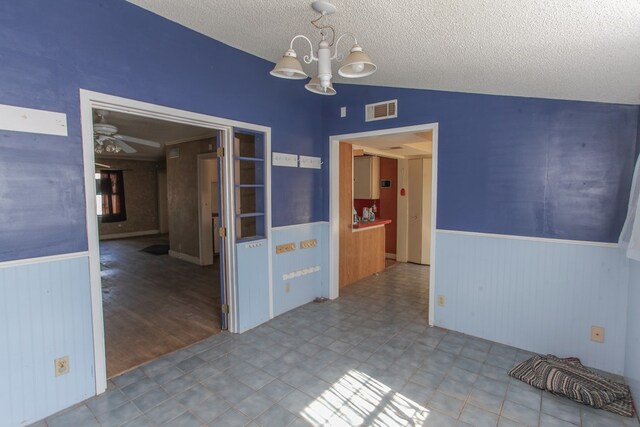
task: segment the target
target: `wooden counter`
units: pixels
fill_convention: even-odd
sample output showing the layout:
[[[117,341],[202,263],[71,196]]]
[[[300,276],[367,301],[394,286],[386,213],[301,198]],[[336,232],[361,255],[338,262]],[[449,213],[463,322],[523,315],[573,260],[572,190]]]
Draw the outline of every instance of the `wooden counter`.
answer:
[[[352,228],[354,232],[377,227],[381,227],[385,225],[389,224],[393,221],[389,219],[377,219],[373,221],[361,222],[359,222],[355,224],[352,224]]]

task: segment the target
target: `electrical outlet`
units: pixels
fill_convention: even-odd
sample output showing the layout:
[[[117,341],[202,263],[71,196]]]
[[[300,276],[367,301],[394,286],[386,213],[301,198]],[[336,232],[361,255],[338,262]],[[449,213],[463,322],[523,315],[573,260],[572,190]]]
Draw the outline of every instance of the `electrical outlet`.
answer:
[[[347,108],[345,107],[341,107],[340,110],[340,117],[343,118],[347,116]]]
[[[438,298],[438,305],[441,306],[445,306],[445,296],[443,295],[439,295]]]
[[[70,368],[69,363],[69,357],[67,356],[63,356],[63,357],[55,359],[54,363],[55,367],[55,377],[60,376],[69,373]]]
[[[289,284],[288,282],[285,286],[285,293],[289,293],[291,288],[290,282]]]
[[[593,325],[591,328],[591,340],[595,342],[602,343],[604,343],[605,331],[604,327],[598,326]]]

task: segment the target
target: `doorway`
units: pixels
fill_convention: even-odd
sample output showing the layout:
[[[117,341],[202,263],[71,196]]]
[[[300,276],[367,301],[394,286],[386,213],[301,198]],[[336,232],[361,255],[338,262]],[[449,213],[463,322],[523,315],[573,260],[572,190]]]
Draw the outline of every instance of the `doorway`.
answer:
[[[429,266],[429,323],[433,324],[435,285],[435,225],[437,193],[437,153],[438,127],[437,123],[334,136],[330,137],[330,161],[331,165],[330,186],[330,217],[331,239],[330,270],[331,283],[330,298],[338,297],[343,257],[341,253],[346,251],[340,237],[344,235],[344,216],[350,221],[349,215],[345,215],[345,203],[352,204],[351,200],[344,200],[344,192],[340,190],[346,181],[341,176],[354,170],[352,154],[375,157],[397,159],[396,181],[373,175],[376,180],[375,185],[380,186],[380,199],[384,188],[395,187],[397,194],[397,241],[396,260],[403,262],[409,261],[409,247],[410,225],[413,234],[419,232],[420,238],[415,240],[411,252],[411,261]],[[402,142],[409,134],[425,140],[425,133],[429,134],[431,153],[411,151],[413,142],[409,141]],[[409,191],[413,194],[418,193],[422,197],[414,197],[411,207],[411,225],[409,213]],[[381,202],[380,200],[364,200],[368,204]],[[355,209],[355,215],[362,217],[359,209]],[[410,168],[413,184],[410,188]],[[356,202],[354,198],[352,208],[356,208]]]
[[[224,284],[221,288],[222,308],[228,307],[221,315],[222,321],[226,318],[229,331],[237,333],[239,310],[237,299],[235,236],[233,204],[233,141],[234,127],[247,129],[264,134],[267,148],[270,143],[270,128],[147,103],[81,89],[80,98],[85,189],[87,235],[89,258],[89,270],[91,286],[92,322],[96,380],[96,393],[101,394],[106,390],[107,382],[103,304],[96,194],[94,120],[94,110],[102,109],[170,122],[195,126],[218,132],[217,148],[229,148],[230,155],[219,158],[219,183],[221,199],[228,202],[222,204],[219,214],[221,226],[228,231],[220,244],[220,269]],[[198,212],[197,195],[193,203],[188,205]],[[168,226],[170,238],[173,227],[170,217]],[[167,195],[169,206],[172,199],[170,190]],[[192,187],[197,189],[197,175],[193,182]],[[269,193],[270,179],[267,177],[266,188]],[[199,264],[199,257],[192,257],[194,262]],[[167,149],[167,162],[172,157]],[[197,219],[192,225],[198,230]],[[167,182],[171,181],[170,173],[167,173]],[[182,244],[192,244],[187,239]],[[196,237],[196,248],[199,243]],[[213,151],[219,151],[214,147]]]
[[[214,256],[214,249],[220,249],[220,238],[214,238],[212,220],[218,221],[220,199],[217,152],[218,130],[102,109],[94,109],[94,148],[96,163],[96,194],[107,369],[107,376],[111,378],[143,364],[219,333],[224,326],[222,303],[224,279],[221,275],[220,256]],[[206,212],[207,233],[199,235],[198,220]]]

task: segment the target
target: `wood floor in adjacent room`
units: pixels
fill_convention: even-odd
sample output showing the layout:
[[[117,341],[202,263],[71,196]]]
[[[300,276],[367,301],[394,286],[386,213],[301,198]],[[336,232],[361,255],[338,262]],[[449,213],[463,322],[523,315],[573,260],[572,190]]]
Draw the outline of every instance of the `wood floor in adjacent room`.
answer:
[[[139,251],[145,247],[168,242],[167,237],[141,237],[141,238],[104,241],[100,242],[103,301],[106,344],[107,374],[109,378],[131,369],[141,364],[199,341],[220,332],[220,286],[218,260],[212,266],[202,267],[164,255],[155,255]]]

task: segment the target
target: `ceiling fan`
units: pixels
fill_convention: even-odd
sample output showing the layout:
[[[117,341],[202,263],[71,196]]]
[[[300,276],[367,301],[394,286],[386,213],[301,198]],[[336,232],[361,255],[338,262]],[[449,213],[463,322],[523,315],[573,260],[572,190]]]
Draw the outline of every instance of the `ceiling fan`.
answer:
[[[106,121],[110,111],[104,110],[95,110],[99,122],[94,122],[93,128],[94,134],[94,149],[96,154],[114,154],[123,151],[129,154],[138,152],[129,143],[138,144],[160,149],[161,144],[157,142],[130,136],[118,134],[118,128]]]

